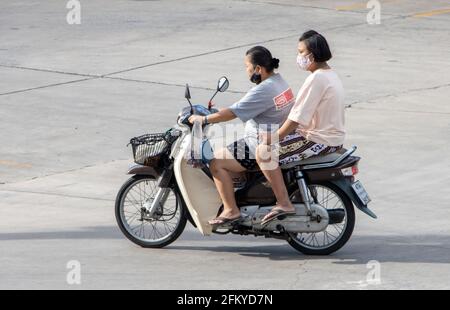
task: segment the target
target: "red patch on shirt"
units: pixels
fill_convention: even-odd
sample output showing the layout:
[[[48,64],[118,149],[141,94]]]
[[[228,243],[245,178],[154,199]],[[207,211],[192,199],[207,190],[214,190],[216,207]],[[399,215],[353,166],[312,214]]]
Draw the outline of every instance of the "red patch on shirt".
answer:
[[[278,110],[282,109],[291,104],[294,102],[294,95],[290,87],[288,89],[279,95],[274,98],[274,103],[276,107],[276,110]]]

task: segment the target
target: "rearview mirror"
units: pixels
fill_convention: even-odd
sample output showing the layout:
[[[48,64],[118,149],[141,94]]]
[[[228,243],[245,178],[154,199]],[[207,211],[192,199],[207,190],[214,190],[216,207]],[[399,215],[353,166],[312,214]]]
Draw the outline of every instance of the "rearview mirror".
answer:
[[[187,100],[191,99],[190,90],[189,91],[189,86],[190,85],[186,84],[185,93],[185,97]]]
[[[221,92],[225,92],[228,88],[229,87],[229,83],[228,79],[224,76],[219,79],[217,87],[217,91]]]

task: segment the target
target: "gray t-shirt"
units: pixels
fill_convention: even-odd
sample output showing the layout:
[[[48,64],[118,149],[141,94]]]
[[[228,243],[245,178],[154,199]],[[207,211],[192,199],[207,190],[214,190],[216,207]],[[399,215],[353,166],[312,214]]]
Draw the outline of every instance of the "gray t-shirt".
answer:
[[[284,122],[287,118],[295,100],[293,92],[281,75],[277,73],[268,78],[248,91],[244,97],[230,107],[231,111],[240,119],[245,123],[245,140],[252,154],[254,155],[258,141],[259,130],[272,131],[278,129]]]

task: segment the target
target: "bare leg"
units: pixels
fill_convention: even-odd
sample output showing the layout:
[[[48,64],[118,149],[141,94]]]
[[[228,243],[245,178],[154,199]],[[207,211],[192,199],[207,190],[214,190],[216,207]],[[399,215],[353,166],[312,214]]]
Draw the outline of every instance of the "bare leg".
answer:
[[[210,166],[210,170],[213,176],[214,181],[218,190],[219,194],[222,198],[224,209],[220,216],[227,218],[235,218],[240,215],[240,211],[236,203],[233,182],[231,174],[234,172],[241,172],[246,171],[236,160],[228,157],[232,155],[227,155],[227,157],[221,157],[219,156],[211,162]],[[220,152],[224,152],[228,150],[223,150]],[[214,220],[209,223],[213,224]]]
[[[281,170],[279,166],[275,169],[269,169],[265,170],[261,169],[263,173],[272,186],[272,189],[277,199],[277,208],[287,211],[291,211],[295,209],[294,208],[290,200],[284,181]],[[264,167],[264,163],[270,162],[270,159],[263,159],[263,156],[261,156],[263,149],[268,147],[264,145],[260,145],[257,149],[257,154],[256,159],[260,167]]]

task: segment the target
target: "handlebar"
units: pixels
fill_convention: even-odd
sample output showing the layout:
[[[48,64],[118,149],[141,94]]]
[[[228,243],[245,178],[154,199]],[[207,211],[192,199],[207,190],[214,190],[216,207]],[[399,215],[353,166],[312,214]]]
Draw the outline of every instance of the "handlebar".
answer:
[[[212,109],[210,110],[204,106],[200,105],[193,105],[194,116],[195,115],[199,115],[203,116],[212,114],[218,112],[218,110],[214,108],[210,108]],[[183,108],[179,115],[181,123],[189,126],[193,126],[192,125],[189,121],[189,117],[192,115],[190,106]]]

